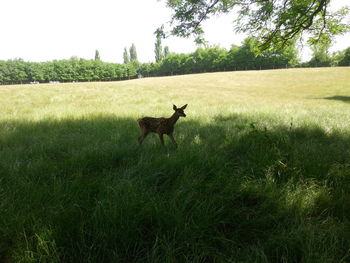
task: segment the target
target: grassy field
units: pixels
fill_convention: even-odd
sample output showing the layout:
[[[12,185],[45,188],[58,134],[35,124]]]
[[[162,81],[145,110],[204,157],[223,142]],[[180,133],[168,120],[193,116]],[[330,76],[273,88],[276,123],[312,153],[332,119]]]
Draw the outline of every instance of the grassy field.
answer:
[[[120,82],[25,85],[0,87],[0,262],[163,262],[313,262],[350,263],[350,68],[323,68],[262,71],[230,72],[143,79]],[[135,119],[145,116],[171,116],[173,104],[181,106],[187,103],[186,118],[180,118],[174,132],[179,146],[176,150],[165,137],[166,146],[162,147],[156,134],[148,136],[142,147],[138,147],[139,128]]]

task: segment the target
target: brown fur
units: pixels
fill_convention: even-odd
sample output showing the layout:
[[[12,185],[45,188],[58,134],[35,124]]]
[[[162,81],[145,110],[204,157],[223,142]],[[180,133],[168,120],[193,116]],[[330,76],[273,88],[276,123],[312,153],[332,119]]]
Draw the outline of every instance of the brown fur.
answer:
[[[141,130],[141,135],[138,139],[140,145],[141,145],[146,136],[151,132],[156,133],[158,134],[162,145],[164,145],[164,142],[163,135],[166,134],[169,136],[175,146],[177,146],[177,144],[173,136],[174,127],[179,117],[186,117],[186,115],[183,110],[187,107],[187,104],[182,107],[178,109],[174,104],[173,107],[174,111],[175,111],[171,117],[167,118],[162,117],[160,118],[148,117],[144,117],[138,120],[139,125]]]

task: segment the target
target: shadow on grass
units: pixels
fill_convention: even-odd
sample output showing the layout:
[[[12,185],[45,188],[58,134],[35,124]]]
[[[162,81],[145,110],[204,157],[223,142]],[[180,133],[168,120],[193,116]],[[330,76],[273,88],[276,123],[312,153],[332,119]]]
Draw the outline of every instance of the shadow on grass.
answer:
[[[137,143],[139,129],[136,120],[111,116],[97,116],[73,120],[45,120],[38,122],[9,121],[0,123],[0,195],[2,199],[0,206],[0,261],[99,262],[164,262],[177,260],[181,262],[250,262],[254,261],[267,262],[311,262],[322,259],[326,262],[337,262],[346,259],[348,244],[346,236],[350,207],[347,197],[349,193],[350,159],[349,149],[350,145],[349,135],[336,132],[327,133],[317,126],[296,128],[276,125],[267,119],[254,120],[242,115],[216,116],[212,123],[205,124],[195,121],[181,119],[174,130],[179,149],[172,148],[170,140],[166,140],[167,147],[161,147],[158,137],[149,135],[140,149]]]
[[[344,102],[349,103],[350,103],[350,96],[332,96],[330,97],[326,97],[323,99],[331,100],[335,100]]]

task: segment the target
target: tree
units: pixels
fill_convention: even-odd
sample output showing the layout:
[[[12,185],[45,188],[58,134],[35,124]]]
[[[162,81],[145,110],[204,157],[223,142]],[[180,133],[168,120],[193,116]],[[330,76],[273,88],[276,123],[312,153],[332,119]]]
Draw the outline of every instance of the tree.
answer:
[[[100,61],[101,59],[100,60],[100,55],[98,50],[96,50],[95,53],[95,59],[96,61]]]
[[[21,59],[14,59],[16,60],[12,60],[8,61],[8,66],[9,74],[10,78],[13,83],[21,83],[26,82],[27,78],[27,74],[25,70],[27,65],[28,64]]]
[[[261,44],[258,39],[253,37],[250,37],[245,39],[240,47],[236,46],[232,46],[231,50],[229,52],[228,57],[229,63],[228,61],[229,68],[234,69],[248,69],[252,70],[263,69],[269,69],[285,67],[286,65],[290,66],[294,66],[299,63],[298,56],[298,52],[295,44],[291,43],[286,48],[277,50],[272,50],[272,49],[261,51],[258,49]]]
[[[202,0],[198,1],[190,0],[166,0],[169,8],[173,10],[171,25],[170,34],[182,37],[188,37],[194,34],[198,43],[203,43],[203,32],[202,23],[212,16],[227,13],[233,9],[238,10],[236,19],[234,21],[236,32],[244,32],[256,37],[261,42],[260,49],[264,50],[274,46],[280,48],[289,44],[289,41],[299,39],[303,33],[309,34],[309,38],[317,40],[321,34],[326,34],[330,36],[341,34],[350,30],[349,22],[345,23],[343,22],[349,13],[347,8],[342,8],[337,11],[333,12],[329,9],[330,2],[336,0],[276,0],[272,1],[266,0]],[[163,30],[163,36],[167,34]]]
[[[311,43],[311,48],[313,52],[313,55],[311,59],[308,63],[311,66],[330,66],[331,62],[331,58],[329,53],[329,49],[331,45],[331,40],[326,36],[322,38],[321,39],[321,40],[316,43]]]
[[[161,37],[158,33],[156,36],[155,49],[155,60],[156,62],[160,62],[163,58],[164,56],[161,43]]]
[[[343,53],[341,54],[341,58],[339,62],[339,66],[350,66],[350,47],[349,47],[340,53]]]
[[[126,46],[124,49],[123,56],[124,64],[128,64],[130,61],[129,53],[128,52]]]
[[[138,61],[137,57],[137,53],[135,44],[132,44],[129,51],[130,53],[130,62],[136,62]]]
[[[167,46],[164,47],[163,55],[164,53],[164,58],[168,56],[170,53],[169,47]]]

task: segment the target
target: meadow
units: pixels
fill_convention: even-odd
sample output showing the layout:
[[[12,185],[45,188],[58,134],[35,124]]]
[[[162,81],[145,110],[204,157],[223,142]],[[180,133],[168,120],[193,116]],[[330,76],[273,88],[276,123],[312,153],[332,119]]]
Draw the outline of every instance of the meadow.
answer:
[[[117,82],[103,82],[0,86],[0,262],[205,262],[339,262],[350,263],[350,67],[338,68],[295,69],[213,73],[142,79]],[[149,135],[140,148],[137,141],[140,132],[136,120],[142,116],[170,117],[173,103],[179,106],[187,104],[186,118],[181,118],[176,125],[174,134],[179,146],[176,150],[167,137],[163,148],[155,134]]]

